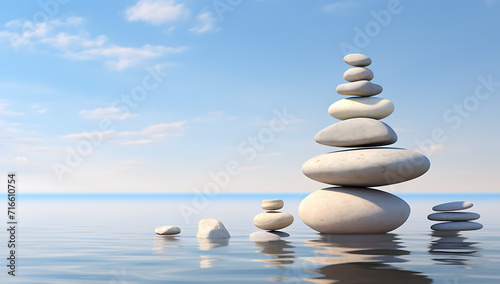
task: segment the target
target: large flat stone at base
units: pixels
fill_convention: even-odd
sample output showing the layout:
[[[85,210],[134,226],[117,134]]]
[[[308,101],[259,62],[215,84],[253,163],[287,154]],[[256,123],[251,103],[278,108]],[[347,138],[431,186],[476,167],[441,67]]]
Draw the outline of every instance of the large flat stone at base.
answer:
[[[302,172],[308,177],[314,180],[332,185],[351,186],[361,186],[365,187],[387,185],[407,181],[423,175],[430,167],[430,162],[425,156],[417,152],[398,148],[374,147],[376,148],[359,149],[339,151],[320,155],[305,162],[302,167]]]
[[[394,230],[403,224],[407,219],[410,213],[410,207],[405,201],[396,196],[386,192],[368,188],[342,187],[333,187],[315,191],[308,196],[299,204],[299,216],[306,225],[319,232],[329,234],[381,234]]]

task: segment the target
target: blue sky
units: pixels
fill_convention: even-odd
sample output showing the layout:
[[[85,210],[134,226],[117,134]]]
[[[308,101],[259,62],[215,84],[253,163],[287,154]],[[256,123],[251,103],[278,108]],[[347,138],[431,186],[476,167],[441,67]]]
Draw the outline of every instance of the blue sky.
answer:
[[[95,193],[100,192],[154,193],[183,192],[311,192],[324,186],[303,176],[300,169],[303,162],[314,156],[338,149],[316,144],[313,138],[318,131],[336,122],[327,112],[329,105],[343,97],[335,93],[336,86],[344,82],[342,75],[349,67],[341,59],[350,50],[368,54],[372,59],[373,81],[385,87],[381,96],[394,102],[396,111],[383,121],[394,128],[400,138],[394,146],[422,151],[431,159],[431,170],[416,180],[382,188],[392,192],[497,192],[500,152],[496,147],[500,142],[498,123],[500,119],[500,58],[499,53],[500,1],[316,1],[254,0],[176,1],[164,0],[116,1],[51,1],[1,4],[0,14],[0,87],[1,167],[4,172],[17,171],[23,192]]]

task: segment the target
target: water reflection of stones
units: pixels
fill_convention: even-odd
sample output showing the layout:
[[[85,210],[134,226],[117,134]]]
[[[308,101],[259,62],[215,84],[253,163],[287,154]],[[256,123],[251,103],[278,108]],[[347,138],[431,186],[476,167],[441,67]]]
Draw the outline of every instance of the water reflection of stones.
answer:
[[[314,270],[310,270],[310,272],[322,274],[320,277],[312,278],[305,280],[315,283],[431,283],[432,280],[418,272],[399,269],[387,263],[399,263],[408,261],[400,257],[411,253],[403,249],[404,247],[396,234],[362,235],[335,235],[321,234],[317,240],[306,241],[306,245],[320,249],[314,251],[315,256],[302,258],[304,259],[324,266]]]
[[[229,245],[229,242],[230,238],[210,239],[208,239],[198,238],[199,245],[199,249],[205,251],[207,251],[216,248],[227,246]]]
[[[289,249],[296,248],[290,244],[290,242],[282,240],[266,242],[255,242],[255,246],[262,249],[258,252],[267,256],[269,256],[272,258],[262,259],[254,259],[254,261],[257,261],[269,263],[266,267],[279,268],[286,268],[285,265],[289,265],[294,263],[294,257],[295,251]]]
[[[449,265],[459,265],[466,266],[471,265],[470,261],[472,257],[476,257],[479,256],[478,251],[481,249],[477,246],[478,242],[469,242],[467,237],[462,236],[458,231],[444,232],[435,231],[430,235],[434,238],[429,247],[429,253],[438,256],[446,256],[433,258],[436,264]]]
[[[180,247],[179,241],[180,239],[176,236],[155,236],[153,243],[153,252],[159,254],[163,254],[168,251],[168,250],[173,248]]]

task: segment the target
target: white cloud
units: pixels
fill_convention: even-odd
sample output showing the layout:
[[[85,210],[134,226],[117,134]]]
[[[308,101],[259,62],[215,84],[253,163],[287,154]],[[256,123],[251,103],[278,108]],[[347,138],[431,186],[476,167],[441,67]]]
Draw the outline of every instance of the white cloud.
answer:
[[[444,145],[442,144],[434,144],[418,148],[414,150],[428,156],[432,156],[430,155],[442,153],[445,149]]]
[[[328,4],[322,7],[322,11],[329,14],[342,14],[347,12],[352,8],[356,7],[357,5],[358,4],[352,1],[339,1],[341,2],[337,2],[329,4]]]
[[[37,105],[32,105],[31,108],[32,109],[38,113],[39,114],[44,114],[48,111],[47,110],[46,108],[43,108]]]
[[[0,115],[13,116],[20,116],[24,115],[24,113],[16,112],[7,110],[7,108],[9,105],[4,103],[0,103]]]
[[[53,20],[42,23],[33,24],[31,21],[15,20],[7,23],[4,30],[0,30],[0,39],[7,39],[15,49],[26,48],[39,51],[48,52],[54,52],[59,55],[74,60],[103,60],[105,66],[113,70],[123,70],[148,61],[184,51],[187,48],[181,47],[172,47],[146,44],[141,47],[128,47],[110,43],[108,37],[101,35],[93,37],[83,28],[84,19],[73,17],[62,20]]]
[[[129,21],[142,21],[147,22],[154,25],[160,25],[166,23],[170,23],[175,22],[181,20],[186,17],[189,16],[190,12],[188,8],[186,8],[184,4],[177,4],[175,0],[140,0],[133,6],[129,8],[125,11],[126,19]]]
[[[196,33],[204,33],[213,30],[215,30],[215,26],[216,20],[210,12],[206,12],[198,15],[196,25],[189,30]]]
[[[176,138],[182,136],[186,130],[186,121],[177,121],[179,122],[167,123],[162,123],[148,126],[138,131],[116,131],[114,130],[97,133],[80,133],[64,135],[62,138],[74,140],[88,139],[89,136],[95,137],[96,136],[103,136],[108,142],[124,145],[144,145],[163,140],[167,138]]]
[[[22,165],[27,164],[28,160],[27,157],[16,157],[14,160],[14,161],[16,164],[20,164]]]
[[[82,110],[78,113],[86,118],[93,119],[101,119],[106,118],[116,120],[123,120],[135,117],[137,116],[137,114],[127,113],[120,111],[120,109],[113,107],[110,107],[106,108],[99,108],[91,110]]]

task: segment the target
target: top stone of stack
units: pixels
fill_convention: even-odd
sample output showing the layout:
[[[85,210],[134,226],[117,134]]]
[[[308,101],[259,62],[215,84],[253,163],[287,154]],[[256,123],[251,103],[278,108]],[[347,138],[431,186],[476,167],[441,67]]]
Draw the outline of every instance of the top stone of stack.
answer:
[[[369,66],[372,62],[372,60],[367,56],[363,54],[357,53],[353,53],[345,56],[343,59],[346,63],[352,66],[361,67]]]

